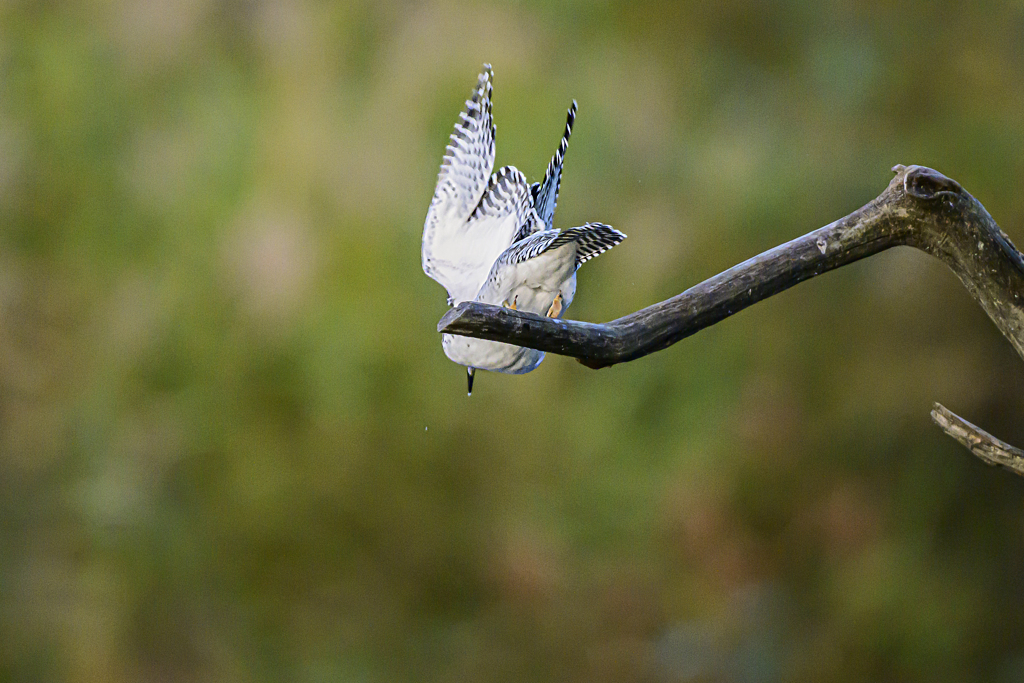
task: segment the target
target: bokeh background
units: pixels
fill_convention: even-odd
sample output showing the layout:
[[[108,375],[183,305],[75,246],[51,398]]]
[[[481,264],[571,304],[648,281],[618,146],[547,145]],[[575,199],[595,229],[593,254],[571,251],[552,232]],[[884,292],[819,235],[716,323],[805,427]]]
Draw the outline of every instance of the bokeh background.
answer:
[[[1024,2],[704,2],[168,0],[37,2],[0,2],[0,681],[722,681],[1024,681],[1024,480],[981,464],[929,422],[936,400],[1007,440],[1024,446],[1024,365],[947,269],[917,251],[895,250],[801,285],[649,358],[596,372],[554,355],[527,377],[481,374],[469,399],[463,370],[445,359],[434,326],[445,310],[444,291],[420,271],[420,232],[448,135],[484,61],[494,64],[497,159],[539,179],[557,143],[570,99],[580,101],[555,224],[607,221],[631,238],[584,268],[570,318],[603,322],[672,295],[758,252],[846,215],[881,192],[895,163],[932,165],[976,195],[1019,245],[1024,238]]]

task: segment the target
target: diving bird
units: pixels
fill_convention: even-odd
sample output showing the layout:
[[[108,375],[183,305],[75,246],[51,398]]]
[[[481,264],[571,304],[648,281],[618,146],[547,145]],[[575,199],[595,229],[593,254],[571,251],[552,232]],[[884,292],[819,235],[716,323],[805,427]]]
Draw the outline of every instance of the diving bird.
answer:
[[[492,117],[493,71],[486,63],[473,92],[460,114],[441,165],[435,192],[425,221],[422,244],[422,265],[426,274],[447,288],[449,305],[476,300],[558,317],[575,293],[575,269],[582,262],[611,246],[595,247],[615,240],[607,227],[596,223],[566,231],[562,240],[553,226],[562,168],[577,109],[575,100],[568,111],[564,134],[541,182],[530,185],[523,174],[511,165],[492,173],[495,154],[495,128]],[[443,335],[443,347],[449,358],[467,367],[470,395],[476,368],[512,373],[527,373],[538,365],[545,355],[535,350],[497,342]],[[530,238],[547,233],[539,242],[528,242]],[[545,258],[531,264],[527,262],[546,254]],[[576,264],[568,274],[565,263]],[[576,262],[576,254],[590,254]],[[550,289],[550,300],[541,304]],[[562,260],[552,258],[557,251]]]

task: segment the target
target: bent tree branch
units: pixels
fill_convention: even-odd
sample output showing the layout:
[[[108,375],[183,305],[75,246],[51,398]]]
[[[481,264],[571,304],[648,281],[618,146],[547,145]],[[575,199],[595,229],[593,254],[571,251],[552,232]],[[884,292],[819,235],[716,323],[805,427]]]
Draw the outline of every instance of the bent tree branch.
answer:
[[[893,168],[895,177],[877,198],[844,218],[745,261],[669,299],[605,324],[559,320],[469,301],[447,312],[439,323],[437,331],[517,344],[548,352],[576,357],[583,364],[594,369],[631,361],[667,347],[746,308],[803,281],[896,246],[910,246],[928,253],[946,262],[1024,360],[1024,258],[982,205],[955,181],[928,167],[899,165]],[[999,463],[1024,476],[1024,459],[1007,458]],[[949,412],[953,424],[968,423]],[[958,438],[951,429],[937,421],[949,435]]]

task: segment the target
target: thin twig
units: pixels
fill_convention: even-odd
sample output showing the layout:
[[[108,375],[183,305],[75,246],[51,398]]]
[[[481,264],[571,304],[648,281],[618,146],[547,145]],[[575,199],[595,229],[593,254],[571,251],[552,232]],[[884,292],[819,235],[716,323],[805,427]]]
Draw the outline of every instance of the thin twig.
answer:
[[[990,465],[1004,467],[1024,477],[1024,451],[1000,440],[950,411],[939,403],[935,403],[931,415],[933,421],[948,435],[959,442],[979,458]]]

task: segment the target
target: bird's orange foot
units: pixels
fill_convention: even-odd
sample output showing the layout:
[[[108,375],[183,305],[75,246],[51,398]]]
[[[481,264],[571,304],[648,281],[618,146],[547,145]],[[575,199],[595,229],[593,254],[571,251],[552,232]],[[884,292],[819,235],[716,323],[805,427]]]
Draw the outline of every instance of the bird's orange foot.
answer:
[[[509,303],[507,299],[503,302],[502,306],[513,310],[517,310],[517,297],[510,303]]]
[[[557,318],[563,310],[563,306],[562,305],[563,301],[560,291],[556,296],[548,310],[546,316],[553,318]]]

